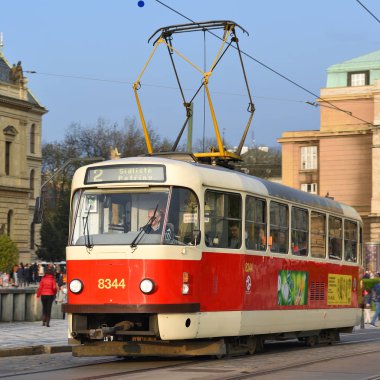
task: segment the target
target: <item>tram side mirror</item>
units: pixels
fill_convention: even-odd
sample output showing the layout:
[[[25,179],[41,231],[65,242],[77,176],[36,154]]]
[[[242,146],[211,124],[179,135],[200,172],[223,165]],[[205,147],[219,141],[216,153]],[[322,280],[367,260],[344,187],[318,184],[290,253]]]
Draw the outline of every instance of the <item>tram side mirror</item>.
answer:
[[[33,223],[37,224],[41,224],[42,223],[43,215],[43,208],[42,199],[41,197],[37,197],[36,199],[34,212],[33,219]]]
[[[201,237],[201,231],[199,230],[193,230],[192,235],[192,244],[195,245],[199,244]]]

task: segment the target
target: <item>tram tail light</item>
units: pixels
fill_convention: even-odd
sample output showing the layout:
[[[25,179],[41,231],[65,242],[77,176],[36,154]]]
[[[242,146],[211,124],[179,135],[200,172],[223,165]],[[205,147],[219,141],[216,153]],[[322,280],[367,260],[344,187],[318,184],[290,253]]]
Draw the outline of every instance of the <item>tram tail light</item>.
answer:
[[[189,294],[190,290],[189,279],[189,273],[187,272],[183,272],[182,294],[187,295],[185,294]]]

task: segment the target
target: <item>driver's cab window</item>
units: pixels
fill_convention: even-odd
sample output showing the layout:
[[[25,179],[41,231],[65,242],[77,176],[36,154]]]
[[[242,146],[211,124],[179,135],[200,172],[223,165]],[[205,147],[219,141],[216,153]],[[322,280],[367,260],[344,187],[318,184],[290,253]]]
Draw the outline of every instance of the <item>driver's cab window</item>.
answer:
[[[150,244],[198,244],[200,240],[199,219],[199,205],[196,195],[189,189],[170,187],[171,188],[129,189],[104,191],[86,190],[74,197],[75,218],[73,222],[72,244],[76,245],[95,244]]]

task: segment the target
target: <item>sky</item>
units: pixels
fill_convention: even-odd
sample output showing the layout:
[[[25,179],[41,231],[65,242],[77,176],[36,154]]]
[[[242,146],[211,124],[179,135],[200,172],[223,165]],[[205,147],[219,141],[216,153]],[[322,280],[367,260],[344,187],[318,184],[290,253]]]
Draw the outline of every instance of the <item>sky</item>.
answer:
[[[42,142],[62,141],[70,123],[79,123],[85,127],[93,125],[100,118],[124,128],[124,120],[136,118],[140,127],[138,112],[132,88],[153,48],[152,42],[148,44],[148,39],[158,28],[188,22],[181,14],[195,21],[231,20],[242,26],[250,35],[237,31],[241,50],[257,61],[242,55],[256,111],[245,144],[276,146],[277,140],[284,131],[319,129],[319,109],[304,102],[315,102],[315,96],[290,83],[264,66],[268,66],[316,95],[326,84],[326,70],[330,66],[380,49],[380,24],[355,0],[322,0],[316,1],[294,0],[227,0],[145,0],[142,8],[137,0],[33,0],[19,0],[16,7],[13,2],[0,2],[0,31],[4,36],[3,54],[11,65],[21,60],[24,71],[35,71],[35,74],[25,73],[29,81],[28,87],[38,100],[49,112],[43,116]],[[141,79],[139,94],[146,120],[160,136],[175,139],[185,119],[185,111],[166,48],[161,44]],[[220,131],[228,144],[237,145],[248,120],[248,98],[237,54],[234,49],[229,49],[208,81]],[[206,32],[175,34],[172,45],[199,67],[208,71],[220,44],[219,40]],[[208,110],[204,113],[204,93],[200,92],[194,105],[194,139],[214,136],[214,131]],[[178,56],[174,57],[187,100],[201,83],[202,75]],[[380,2],[376,0],[360,0],[374,15],[380,18]]]

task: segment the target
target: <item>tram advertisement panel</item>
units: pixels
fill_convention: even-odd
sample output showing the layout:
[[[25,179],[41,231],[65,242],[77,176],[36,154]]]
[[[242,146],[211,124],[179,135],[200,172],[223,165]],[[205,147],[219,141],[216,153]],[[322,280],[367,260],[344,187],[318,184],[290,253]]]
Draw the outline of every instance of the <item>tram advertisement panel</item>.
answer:
[[[351,303],[352,276],[348,275],[328,274],[328,298],[327,305],[350,305]]]
[[[307,304],[308,286],[308,272],[302,271],[280,270],[278,274],[278,297],[277,301],[278,305],[284,306],[305,305]]]

